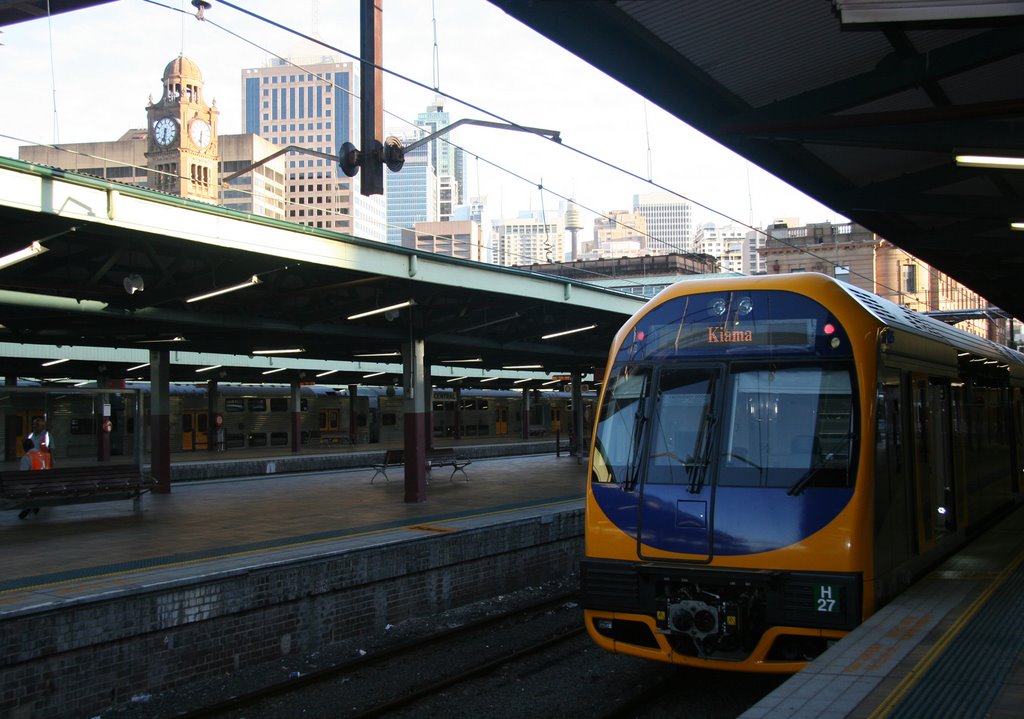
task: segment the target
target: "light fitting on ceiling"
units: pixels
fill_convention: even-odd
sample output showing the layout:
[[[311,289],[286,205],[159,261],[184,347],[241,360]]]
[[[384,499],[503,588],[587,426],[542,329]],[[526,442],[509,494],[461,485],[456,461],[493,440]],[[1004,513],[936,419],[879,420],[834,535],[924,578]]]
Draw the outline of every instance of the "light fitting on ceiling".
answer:
[[[315,375],[316,378],[321,378],[338,372],[341,370],[335,369],[331,370],[328,370]]]
[[[267,375],[277,373],[283,371],[284,371],[289,368],[284,367],[280,368],[279,368],[267,370],[262,372],[261,374],[263,375]]]
[[[218,369],[222,367],[222,365],[213,365],[215,366],[210,366],[202,368],[196,370],[196,373],[201,373]]]
[[[479,357],[474,358],[452,359],[444,359],[440,360],[440,364],[451,364],[474,363],[481,363],[484,361]]]
[[[384,375],[387,373],[382,371],[365,375],[361,378],[366,379]]]
[[[591,330],[597,328],[597,324],[592,324],[588,326],[571,329],[549,334],[542,336],[541,339],[545,340],[563,336]]]
[[[354,354],[353,357],[362,358],[392,357],[396,357],[401,356],[400,352],[395,351],[393,352],[374,353]]]
[[[131,367],[130,367],[125,370],[126,372],[130,372],[138,370],[149,366],[151,364],[149,363],[144,363]]]
[[[253,350],[252,355],[266,355],[289,354],[296,354],[305,352],[303,348],[284,348],[280,349]]]
[[[2,269],[25,260],[36,257],[49,250],[38,242],[32,242],[29,246],[9,254],[0,258],[0,269]]]
[[[517,365],[503,366],[502,369],[509,370],[519,370],[538,369],[542,369],[544,365],[538,364],[531,364],[527,365]]]
[[[457,376],[459,377],[454,377],[446,380],[446,383],[451,383],[458,382],[463,380],[468,379],[468,376]]]
[[[1012,222],[1011,225],[1011,229],[1016,230],[1024,230],[1024,222]]]
[[[399,303],[348,316],[346,320],[354,320],[378,314],[385,314],[395,312],[393,316],[388,317],[389,320],[397,317],[397,311],[403,308],[410,307],[416,303],[412,300]]]
[[[258,275],[252,275],[250,279],[244,282],[231,286],[219,289],[187,299],[186,302],[191,303],[200,301],[224,294],[248,288],[261,283],[261,280]]]
[[[1004,169],[1013,169],[1024,170],[1024,157],[1000,156],[993,156],[966,154],[957,154],[955,158],[956,163],[961,166],[989,168]]]
[[[131,295],[137,292],[144,291],[144,280],[138,273],[133,273],[126,276],[123,281],[123,285],[127,293]]]
[[[70,361],[70,358],[63,358],[42,363],[42,366],[48,367],[63,363]]]

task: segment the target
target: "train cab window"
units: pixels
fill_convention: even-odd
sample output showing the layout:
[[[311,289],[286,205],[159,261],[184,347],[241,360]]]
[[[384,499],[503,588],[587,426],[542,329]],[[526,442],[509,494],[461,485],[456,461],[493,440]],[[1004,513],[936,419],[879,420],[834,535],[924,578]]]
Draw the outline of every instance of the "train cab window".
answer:
[[[712,433],[714,425],[712,407],[714,387],[719,373],[716,369],[688,369],[664,369],[660,374],[654,400],[652,437],[647,482],[677,484],[696,482],[707,469],[713,440]]]
[[[596,433],[592,480],[596,482],[635,484],[638,480],[640,457],[643,446],[646,401],[649,393],[649,369],[627,366],[620,367],[615,376],[609,378]]]
[[[809,487],[848,487],[850,480],[854,419],[852,383],[848,369],[813,366],[736,369],[730,374],[727,392],[727,419],[718,452],[721,462],[718,484],[729,486],[785,487],[795,494]]]

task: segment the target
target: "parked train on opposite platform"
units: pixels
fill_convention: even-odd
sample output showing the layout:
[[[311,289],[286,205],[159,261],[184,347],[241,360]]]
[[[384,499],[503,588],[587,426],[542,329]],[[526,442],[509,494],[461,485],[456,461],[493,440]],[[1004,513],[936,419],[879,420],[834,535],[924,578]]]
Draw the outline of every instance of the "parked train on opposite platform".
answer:
[[[217,438],[216,429],[222,429],[221,444],[225,449],[258,451],[292,446],[291,388],[287,386],[219,384],[215,416],[210,416],[205,384],[171,383],[170,388],[170,451],[206,450]],[[404,436],[403,388],[359,387],[353,413],[347,391],[324,385],[301,386],[300,445],[310,449],[350,444],[354,436],[356,445],[401,442]],[[71,389],[57,394],[51,392],[44,401],[42,394],[18,394],[5,399],[10,441],[20,449],[20,437],[37,417],[44,417],[55,440],[55,459],[95,456],[97,427],[93,395],[77,394]],[[452,439],[458,418],[461,437],[468,439],[514,439],[522,436],[523,396],[522,391],[461,389],[459,410],[456,414],[456,393],[450,388],[434,388],[431,408],[435,439]],[[532,436],[568,436],[572,407],[572,393],[557,391],[531,391],[528,433]],[[112,424],[110,434],[112,455],[131,454],[136,424],[131,404],[115,389],[106,398],[110,404]],[[596,395],[589,391],[583,394],[585,428],[588,434]],[[149,394],[149,383],[128,383],[126,388]],[[147,452],[150,439],[147,433],[144,437]],[[352,418],[356,424],[350,433]]]
[[[604,649],[670,663],[742,671],[794,672],[851,630],[996,516],[1020,501],[1024,420],[1024,356],[821,274],[801,274],[687,281],[668,288],[637,312],[618,333],[606,368],[590,458],[581,600],[588,634]]]

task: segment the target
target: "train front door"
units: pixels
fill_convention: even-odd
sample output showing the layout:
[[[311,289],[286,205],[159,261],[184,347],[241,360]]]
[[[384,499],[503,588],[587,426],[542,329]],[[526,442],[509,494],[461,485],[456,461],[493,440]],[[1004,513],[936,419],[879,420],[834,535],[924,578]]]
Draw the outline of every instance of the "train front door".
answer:
[[[181,425],[182,429],[182,449],[187,451],[191,450],[206,449],[208,445],[208,434],[209,428],[207,411],[190,410],[183,412]]]

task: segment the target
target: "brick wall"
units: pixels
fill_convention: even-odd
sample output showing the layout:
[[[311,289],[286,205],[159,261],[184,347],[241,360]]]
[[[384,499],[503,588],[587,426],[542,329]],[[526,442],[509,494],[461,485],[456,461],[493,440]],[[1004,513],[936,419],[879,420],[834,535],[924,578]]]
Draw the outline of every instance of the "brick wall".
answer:
[[[213,674],[234,671],[289,654],[306,654],[331,642],[372,636],[386,625],[432,614],[561,576],[575,570],[582,553],[583,510],[576,510],[495,526],[456,532],[307,559],[278,566],[247,568],[151,591],[84,601],[54,609],[35,608],[0,621],[0,716],[15,719],[94,716],[109,706],[128,702],[133,695],[157,693]]]

